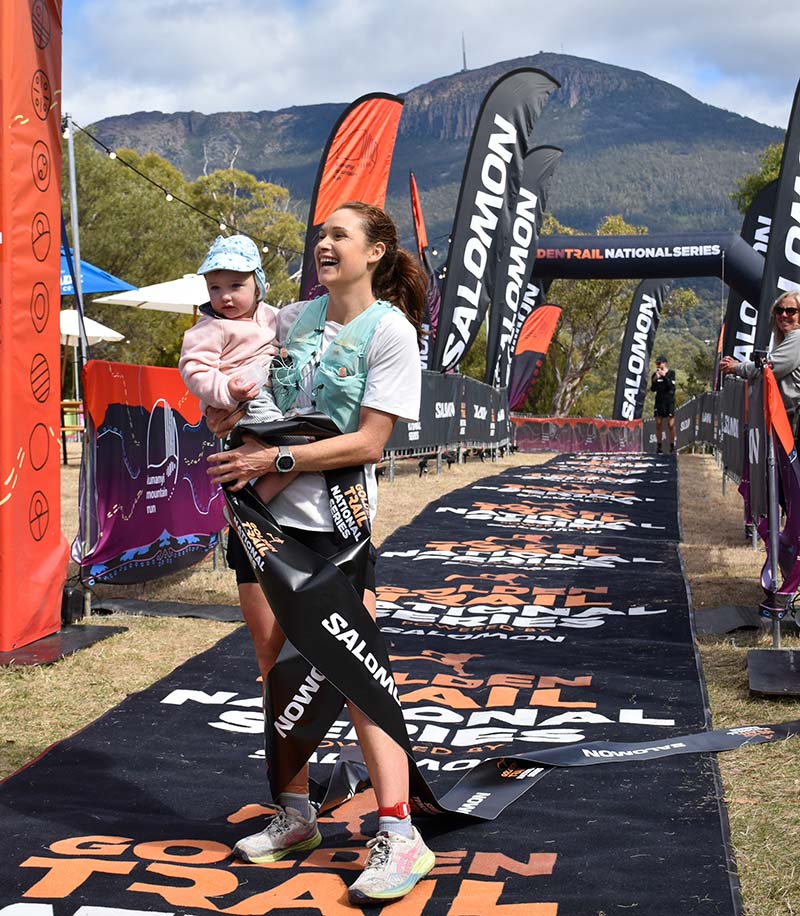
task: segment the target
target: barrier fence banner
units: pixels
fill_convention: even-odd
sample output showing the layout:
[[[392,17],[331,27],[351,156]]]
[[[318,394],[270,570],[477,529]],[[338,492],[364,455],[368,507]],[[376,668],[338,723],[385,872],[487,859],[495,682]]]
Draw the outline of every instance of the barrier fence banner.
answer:
[[[422,392],[419,421],[410,423],[397,423],[385,448],[385,452],[416,451],[428,451],[447,446],[481,446],[500,445],[506,442],[509,436],[507,397],[506,389],[497,389],[466,376],[426,371],[422,373]]]
[[[318,283],[313,253],[318,237],[319,228],[337,207],[347,201],[356,200],[380,207],[384,205],[389,174],[403,102],[399,97],[380,93],[372,93],[359,98],[344,111],[332,130],[321,159],[311,201],[302,270],[300,299],[307,300],[326,292]]]
[[[746,382],[728,376],[724,382],[719,403],[720,410],[719,436],[725,473],[740,484],[742,480],[745,464],[745,412]]]
[[[512,416],[511,421],[515,429],[515,444],[521,452],[551,451],[556,452],[642,452],[642,421],[620,421],[583,418],[543,418]]]
[[[444,284],[438,329],[431,367],[442,371],[454,368],[468,351],[478,333],[492,298],[496,283],[500,282],[499,268],[505,245],[512,236],[514,213],[523,170],[523,160],[531,148],[532,131],[549,94],[560,85],[544,72],[531,68],[520,68],[504,75],[489,89],[479,111],[468,154],[456,210]]]
[[[676,450],[678,450],[694,445],[697,438],[696,433],[697,413],[698,403],[696,398],[686,402],[676,409],[675,416]]]
[[[216,544],[219,531],[227,525],[222,513],[223,502],[220,489],[208,481],[206,458],[217,449],[217,441],[204,424],[197,399],[188,392],[176,369],[137,366],[92,360],[84,369],[85,402],[92,434],[90,445],[95,470],[91,518],[81,517],[81,535],[88,549],[81,561],[81,579],[89,585],[101,583],[128,584],[146,581],[181,570],[203,559]]]
[[[61,119],[61,0],[3,0],[0,9],[0,264],[0,588],[0,651],[11,651],[60,630],[63,588],[67,574],[68,546],[60,527],[60,470],[58,436],[60,421],[59,345]]]
[[[649,385],[648,369],[651,354],[669,281],[657,279],[642,280],[635,290],[629,312],[620,354],[612,418],[620,420],[632,420],[641,419],[644,402]]]
[[[766,350],[770,339],[771,329],[771,304],[783,291],[800,291],[800,258],[798,254],[798,187],[800,183],[800,82],[795,93],[788,127],[785,137],[781,164],[760,292],[755,340],[755,350]]]
[[[698,424],[698,436],[700,441],[704,444],[714,447],[717,445],[717,426],[716,419],[719,399],[718,392],[705,392],[700,397],[700,412]]]

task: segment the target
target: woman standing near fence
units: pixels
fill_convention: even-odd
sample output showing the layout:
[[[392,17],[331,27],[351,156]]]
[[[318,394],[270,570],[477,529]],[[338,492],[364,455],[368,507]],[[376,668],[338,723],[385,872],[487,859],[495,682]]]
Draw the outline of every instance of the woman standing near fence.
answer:
[[[318,299],[286,306],[279,314],[279,339],[289,356],[288,367],[275,374],[275,394],[282,411],[309,408],[320,410],[334,419],[344,435],[296,446],[278,448],[251,440],[239,448],[210,457],[212,481],[238,490],[255,477],[294,470],[303,472],[270,503],[270,511],[286,533],[327,558],[337,551],[323,470],[365,465],[370,514],[373,518],[378,499],[373,465],[379,460],[397,419],[418,420],[421,379],[418,345],[428,279],[413,256],[398,246],[395,225],[381,209],[356,202],[343,204],[322,226],[315,252],[318,278],[329,293]],[[349,889],[353,903],[386,902],[404,896],[433,867],[434,857],[410,821],[408,769],[404,751],[351,703],[350,710],[378,803],[379,826],[363,873]],[[236,852],[249,862],[266,863],[316,847],[321,840],[309,794],[307,765],[277,797],[277,813],[261,831],[238,842]],[[236,570],[242,610],[253,640],[261,673],[266,681],[285,639],[236,536],[229,539],[228,563]],[[374,550],[363,597],[365,608],[375,617]],[[208,423],[217,435],[224,435],[230,423],[211,411]]]
[[[800,294],[796,290],[784,293],[774,301],[771,311],[771,321],[773,333],[773,344],[769,355],[774,375],[779,384],[788,415],[797,440],[800,412],[796,409],[800,403]],[[720,367],[723,374],[733,374],[742,378],[754,378],[760,370],[754,361],[740,362],[730,356],[725,356],[720,362]]]

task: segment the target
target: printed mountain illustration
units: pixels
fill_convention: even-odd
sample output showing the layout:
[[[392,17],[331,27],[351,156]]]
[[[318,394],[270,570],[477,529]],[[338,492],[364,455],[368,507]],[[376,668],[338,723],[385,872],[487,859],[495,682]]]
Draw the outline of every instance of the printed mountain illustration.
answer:
[[[538,67],[558,80],[562,87],[552,95],[535,129],[537,142],[558,145],[565,151],[551,186],[548,209],[563,223],[590,234],[605,215],[620,213],[631,223],[647,226],[651,232],[738,231],[742,220],[729,198],[741,176],[757,168],[759,154],[766,145],[782,140],[784,131],[701,102],[675,86],[640,72],[573,56],[541,52],[535,55],[441,77],[406,92],[386,206],[399,222],[405,244],[413,240],[408,195],[408,171],[415,171],[431,243],[450,232],[473,125],[486,91],[504,73],[519,67]],[[161,154],[190,177],[233,164],[262,178],[288,187],[299,216],[305,220],[322,148],[345,103],[332,103],[258,112],[225,112],[213,114],[144,112],[107,118],[93,126],[97,134],[107,145]]]

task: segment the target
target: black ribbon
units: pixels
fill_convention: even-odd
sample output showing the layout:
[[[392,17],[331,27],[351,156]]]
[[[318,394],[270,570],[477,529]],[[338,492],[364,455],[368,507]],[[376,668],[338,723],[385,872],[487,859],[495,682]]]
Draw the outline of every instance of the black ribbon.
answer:
[[[235,493],[225,491],[231,521],[251,562],[258,581],[288,642],[269,676],[265,704],[265,741],[270,788],[274,799],[303,766],[322,741],[347,700],[360,709],[404,750],[408,760],[412,809],[421,814],[459,814],[479,820],[492,820],[553,768],[645,760],[680,754],[722,751],[800,735],[800,720],[774,725],[754,725],[635,743],[593,742],[483,760],[439,799],[415,763],[383,637],[362,602],[370,532],[362,466],[325,472],[340,551],[329,560],[285,534],[250,485]],[[362,759],[356,748],[344,748],[327,786],[314,785],[315,799],[324,811],[347,799],[369,780]],[[332,420],[318,413],[252,427],[244,430],[269,443],[288,435],[323,438],[340,434]]]

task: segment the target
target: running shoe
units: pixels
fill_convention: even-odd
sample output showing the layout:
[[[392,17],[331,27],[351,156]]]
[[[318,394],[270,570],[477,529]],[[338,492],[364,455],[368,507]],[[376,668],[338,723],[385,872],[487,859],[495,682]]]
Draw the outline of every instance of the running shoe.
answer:
[[[264,830],[239,840],[233,852],[245,861],[255,864],[265,864],[278,861],[291,854],[312,850],[320,845],[322,838],[317,825],[316,816],[306,820],[295,808],[275,806],[278,811],[269,821]]]
[[[435,865],[435,854],[426,846],[417,830],[413,827],[413,837],[409,838],[393,833],[381,832],[367,844],[369,855],[363,872],[349,889],[349,901],[356,905],[395,900],[407,895],[414,887]]]

